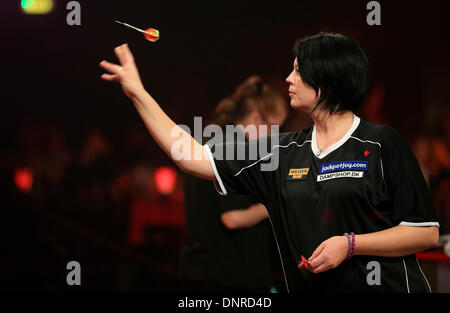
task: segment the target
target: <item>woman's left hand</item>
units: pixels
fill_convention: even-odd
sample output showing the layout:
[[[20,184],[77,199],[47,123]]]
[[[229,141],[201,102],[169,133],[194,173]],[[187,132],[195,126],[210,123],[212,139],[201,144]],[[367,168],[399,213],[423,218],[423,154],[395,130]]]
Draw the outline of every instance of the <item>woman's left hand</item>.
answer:
[[[314,273],[320,273],[335,268],[341,264],[345,260],[347,256],[349,247],[348,245],[348,241],[346,236],[335,236],[326,240],[319,245],[308,260],[308,265],[309,265],[306,269]],[[300,261],[299,268],[305,268]]]

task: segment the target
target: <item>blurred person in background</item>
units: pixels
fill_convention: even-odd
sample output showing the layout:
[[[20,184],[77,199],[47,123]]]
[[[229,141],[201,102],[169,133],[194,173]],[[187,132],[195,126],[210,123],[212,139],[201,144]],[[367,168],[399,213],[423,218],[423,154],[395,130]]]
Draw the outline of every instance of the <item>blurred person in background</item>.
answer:
[[[93,226],[102,228],[107,225],[106,220],[110,214],[109,209],[112,203],[111,187],[117,174],[111,145],[108,139],[97,129],[90,129],[82,145],[81,150],[75,158],[75,160],[67,170],[64,177],[64,185],[66,197],[66,204],[69,214],[74,216],[85,226]]]
[[[178,274],[183,280],[185,291],[217,292],[232,291],[269,292],[274,283],[274,258],[276,249],[265,206],[246,195],[231,195],[227,197],[219,196],[211,182],[186,174],[185,184],[186,240],[182,249]],[[287,117],[287,104],[281,95],[264,84],[259,76],[251,76],[236,88],[234,93],[220,102],[213,113],[210,125],[217,125],[224,129],[226,125],[241,125],[245,128],[249,125],[281,125]]]

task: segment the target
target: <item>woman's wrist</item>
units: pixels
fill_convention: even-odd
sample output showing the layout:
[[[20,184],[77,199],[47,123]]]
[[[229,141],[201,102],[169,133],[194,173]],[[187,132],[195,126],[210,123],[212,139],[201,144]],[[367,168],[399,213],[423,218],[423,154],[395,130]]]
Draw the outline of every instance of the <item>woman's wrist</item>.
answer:
[[[345,233],[344,236],[346,237],[348,248],[346,260],[350,259],[354,254],[355,250],[355,235],[352,231],[351,233]]]
[[[134,103],[139,102],[146,98],[146,97],[150,96],[148,92],[147,92],[143,86],[141,87],[143,88],[138,88],[136,91],[131,94],[130,93],[130,98]]]

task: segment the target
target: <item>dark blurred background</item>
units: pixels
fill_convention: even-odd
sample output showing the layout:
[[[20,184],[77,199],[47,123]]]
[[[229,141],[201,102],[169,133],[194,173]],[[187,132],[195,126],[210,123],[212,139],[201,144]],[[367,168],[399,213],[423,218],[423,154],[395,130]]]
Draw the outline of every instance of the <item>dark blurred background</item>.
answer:
[[[69,26],[66,21],[68,1],[54,0],[52,12],[42,15],[24,14],[20,1],[0,0],[0,43],[2,106],[0,165],[2,254],[0,261],[0,288],[6,290],[87,291],[177,291],[176,270],[180,246],[184,238],[183,177],[152,139],[131,103],[123,94],[120,86],[102,81],[98,63],[104,59],[117,63],[113,50],[119,44],[128,43],[134,55],[146,88],[175,122],[193,127],[193,116],[208,117],[217,103],[250,75],[259,74],[272,86],[287,96],[287,85],[284,80],[292,69],[294,41],[298,38],[321,31],[340,32],[355,39],[367,54],[371,66],[373,86],[365,104],[357,114],[368,121],[393,125],[410,144],[417,157],[430,188],[441,225],[441,236],[450,232],[450,70],[449,1],[381,1],[381,26],[369,26],[366,21],[368,1],[208,1],[81,1],[81,26]],[[435,291],[449,291],[450,264],[440,248],[420,256]],[[74,259],[82,266],[82,286],[69,288],[66,283],[66,264]],[[153,43],[145,40],[141,34],[113,22],[117,19],[142,28],[154,27],[160,31],[160,41]],[[292,111],[282,131],[293,131],[310,125],[309,117]]]

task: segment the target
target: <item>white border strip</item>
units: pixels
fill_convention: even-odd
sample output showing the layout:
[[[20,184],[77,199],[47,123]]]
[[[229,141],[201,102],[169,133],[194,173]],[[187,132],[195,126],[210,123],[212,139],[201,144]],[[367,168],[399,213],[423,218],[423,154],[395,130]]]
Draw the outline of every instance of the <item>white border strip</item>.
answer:
[[[406,278],[406,285],[408,293],[410,293],[408,278],[408,275],[406,266],[403,256],[402,259],[404,267]]]
[[[261,158],[255,162],[247,166],[242,168],[240,171],[233,175],[235,177],[239,175],[242,171],[255,165],[261,161],[270,157],[274,154],[272,153],[269,154]]]
[[[417,258],[417,256],[415,257],[419,268],[428,286],[430,293],[432,293],[432,290],[430,285],[424,273],[423,272],[419,262]]]
[[[222,195],[227,195],[227,192],[219,174],[216,167],[212,154],[210,148],[206,143],[204,146],[207,152],[208,157],[213,169],[214,174],[220,187],[220,190],[217,190],[219,194]],[[216,190],[217,188],[216,184],[214,182],[214,185],[216,186]]]
[[[402,222],[398,225],[401,226],[435,226],[440,227],[440,224],[437,222],[421,222],[417,223],[407,222]]]
[[[235,177],[239,175],[242,171],[255,165],[262,160],[266,159],[274,154],[273,152],[259,159],[253,163],[247,166],[240,169],[237,173],[233,175]],[[272,151],[276,148],[286,148],[288,147],[292,144],[296,144],[298,146],[296,147],[301,147],[307,142],[311,142],[311,140],[306,140],[300,145],[295,141],[293,141],[284,146],[278,145],[274,145],[271,149],[271,151]]]
[[[350,136],[349,138],[355,139],[359,141],[364,143],[367,142],[372,144],[376,144],[377,145],[381,148],[381,144],[379,142],[375,142],[368,140],[363,140],[359,138],[354,136]]]
[[[385,191],[387,194],[388,190],[387,185],[385,181],[384,175],[383,164],[381,156],[380,158],[381,172],[383,180],[383,182],[385,187]]]
[[[276,243],[280,259],[282,267],[285,283],[286,285],[287,293],[290,293],[288,282],[286,274],[284,267],[284,263],[282,255],[280,249],[276,234],[275,230],[274,229],[270,214],[269,215],[269,219],[274,236]]]
[[[329,154],[340,147],[348,140],[358,127],[360,123],[360,118],[354,114],[353,115],[353,120],[352,124],[350,128],[343,136],[340,140],[330,146],[324,151],[320,153],[317,152],[319,152],[319,148],[317,146],[316,129],[316,125],[313,126],[312,137],[312,141],[311,148],[314,154],[317,158],[322,159]]]
[[[277,147],[282,148],[286,148],[290,146],[290,145],[294,143],[298,146],[296,147],[302,147],[305,143],[309,142],[313,142],[310,140],[306,140],[300,145],[296,143],[298,142],[294,141],[293,141],[289,143],[288,144],[283,146],[281,145],[275,145],[272,149],[272,150]]]

